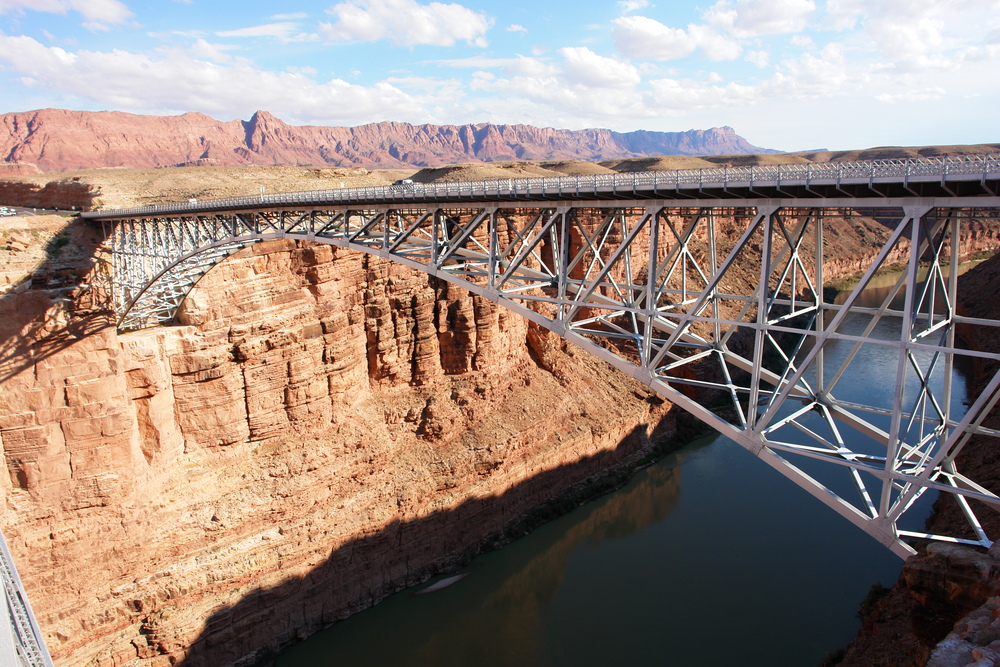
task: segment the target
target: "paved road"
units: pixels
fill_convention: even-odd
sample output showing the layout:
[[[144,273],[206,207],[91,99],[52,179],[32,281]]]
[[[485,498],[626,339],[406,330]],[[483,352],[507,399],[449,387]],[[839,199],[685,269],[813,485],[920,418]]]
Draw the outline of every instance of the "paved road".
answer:
[[[5,217],[21,216],[22,217],[42,215],[78,215],[78,211],[61,210],[11,206],[6,206],[0,205],[0,218]],[[4,213],[3,209],[10,211],[14,213]]]

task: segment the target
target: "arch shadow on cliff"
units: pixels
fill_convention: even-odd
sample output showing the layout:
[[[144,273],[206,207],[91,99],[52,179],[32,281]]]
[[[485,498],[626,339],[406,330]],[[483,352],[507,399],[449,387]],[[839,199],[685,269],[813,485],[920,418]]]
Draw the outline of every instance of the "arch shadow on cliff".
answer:
[[[82,339],[104,329],[116,326],[111,302],[109,260],[102,256],[101,247],[106,238],[100,228],[76,217],[46,240],[45,234],[31,234],[31,241],[44,245],[41,260],[17,280],[6,293],[0,294],[0,383],[7,381],[36,364],[66,349]],[[6,235],[6,251],[10,252],[17,233]],[[26,218],[24,229],[31,229],[30,218]]]
[[[233,605],[221,608],[206,620],[203,631],[186,652],[181,667],[219,667],[223,665],[272,665],[280,650],[399,591],[418,584],[435,575],[458,570],[478,554],[501,547],[546,522],[564,514],[586,500],[619,488],[641,467],[677,449],[704,432],[704,426],[675,407],[652,426],[638,425],[614,448],[545,471],[524,480],[501,495],[469,499],[453,508],[410,521],[393,521],[377,534],[352,540],[334,550],[324,562],[302,577],[293,577],[270,589],[259,589]],[[648,517],[627,519],[644,525],[672,511],[679,486],[673,485],[671,498],[651,504]],[[170,650],[151,624],[146,639],[153,653]]]

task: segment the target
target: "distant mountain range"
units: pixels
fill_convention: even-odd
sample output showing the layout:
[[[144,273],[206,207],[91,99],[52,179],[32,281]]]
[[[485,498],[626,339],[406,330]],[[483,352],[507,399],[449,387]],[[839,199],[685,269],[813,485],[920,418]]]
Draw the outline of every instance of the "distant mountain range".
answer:
[[[0,115],[0,174],[110,167],[143,168],[194,165],[238,166],[261,165],[327,166],[381,168],[427,167],[452,163],[527,160],[599,160],[666,155],[721,155],[778,153],[752,145],[728,127],[672,132],[639,131],[620,133],[605,129],[563,130],[522,125],[416,125],[384,121],[353,127],[291,126],[266,111],[258,111],[247,121],[221,122],[198,112],[169,117],[136,115],[119,112],[93,112],[49,109]]]

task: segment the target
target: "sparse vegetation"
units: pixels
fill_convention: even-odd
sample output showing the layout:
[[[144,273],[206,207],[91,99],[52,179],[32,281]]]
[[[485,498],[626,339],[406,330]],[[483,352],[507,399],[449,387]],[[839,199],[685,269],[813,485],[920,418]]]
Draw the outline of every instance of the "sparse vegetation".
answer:
[[[54,237],[47,243],[45,248],[46,256],[51,259],[59,256],[62,252],[63,247],[68,244],[70,239],[64,235],[59,235]]]

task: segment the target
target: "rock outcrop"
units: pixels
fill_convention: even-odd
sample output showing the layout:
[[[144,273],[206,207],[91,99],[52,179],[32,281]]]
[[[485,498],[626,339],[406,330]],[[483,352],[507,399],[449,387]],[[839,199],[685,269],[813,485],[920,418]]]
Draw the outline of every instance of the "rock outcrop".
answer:
[[[6,205],[33,208],[49,208],[61,210],[90,210],[99,191],[77,178],[52,181],[42,186],[26,182],[0,180],[0,202]]]
[[[991,667],[1000,663],[1000,597],[990,597],[985,604],[962,619],[942,642],[937,645],[929,657],[926,667]]]
[[[179,326],[118,335],[107,315],[71,288],[33,289],[0,297],[0,442],[9,474],[0,477],[4,530],[58,665],[223,665],[296,639],[451,566],[498,539],[529,515],[580,485],[630,469],[677,429],[669,406],[639,384],[572,350],[553,336],[464,291],[367,255],[273,241],[234,256],[208,274],[186,303]]]
[[[0,153],[9,165],[8,170],[53,172],[100,167],[144,168],[170,166],[328,165],[379,168],[420,167],[459,162],[518,160],[597,160],[654,155],[714,155],[776,152],[753,146],[729,127],[681,132],[638,131],[623,134],[600,128],[574,131],[518,125],[473,124],[458,126],[415,125],[385,121],[354,127],[291,126],[265,111],[258,111],[247,121],[221,122],[198,112],[169,117],[135,115],[119,112],[93,112],[47,109],[0,115]]]
[[[871,606],[864,618],[862,632],[849,646],[839,665],[846,667],[902,666],[955,667],[995,665],[1000,657],[1000,615],[997,611],[1000,593],[1000,549],[994,547],[987,553],[964,546],[932,542],[919,554],[906,561],[897,585]]]

